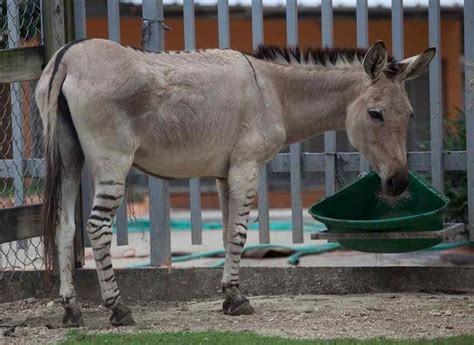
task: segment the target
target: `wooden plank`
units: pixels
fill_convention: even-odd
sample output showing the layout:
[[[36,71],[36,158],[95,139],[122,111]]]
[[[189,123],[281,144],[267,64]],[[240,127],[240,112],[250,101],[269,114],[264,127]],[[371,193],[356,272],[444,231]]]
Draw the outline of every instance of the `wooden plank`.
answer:
[[[19,48],[0,50],[0,83],[8,83],[16,81],[22,81],[38,79],[41,74],[44,60],[43,58],[44,50],[43,46],[36,46],[38,47]]]
[[[465,225],[462,223],[457,223],[453,224],[448,224],[443,230],[435,231],[427,231],[405,232],[372,232],[350,233],[332,233],[325,231],[311,234],[311,240],[384,240],[407,239],[420,239],[441,238],[446,239],[458,234],[465,232]]]
[[[0,209],[0,243],[10,242],[12,241],[40,236],[42,235],[42,230],[41,225],[42,221],[41,212],[42,204],[36,204],[34,205],[22,206],[3,209]]]

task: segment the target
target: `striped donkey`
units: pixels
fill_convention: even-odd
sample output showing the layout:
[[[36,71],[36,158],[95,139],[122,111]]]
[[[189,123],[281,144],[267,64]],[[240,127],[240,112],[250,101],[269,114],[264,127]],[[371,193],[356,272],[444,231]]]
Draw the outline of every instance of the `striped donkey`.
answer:
[[[55,240],[59,258],[60,294],[65,310],[63,321],[68,326],[82,325],[82,314],[75,295],[72,276],[72,264],[74,228],[74,206],[79,187],[81,170],[85,158],[91,168],[95,189],[92,212],[87,223],[87,231],[92,245],[104,304],[112,310],[111,323],[116,326],[134,324],[131,312],[123,303],[115,278],[110,255],[113,217],[123,198],[127,173],[132,166],[152,175],[167,178],[216,177],[224,223],[224,245],[226,254],[222,285],[225,296],[223,312],[230,315],[251,314],[254,310],[239,288],[239,265],[247,234],[247,222],[256,194],[260,169],[282,148],[328,130],[346,129],[352,145],[366,156],[374,169],[382,177],[384,193],[396,197],[407,187],[406,133],[412,110],[402,82],[417,77],[428,65],[436,52],[431,47],[419,55],[397,62],[388,57],[383,42],[377,42],[369,50],[339,49],[311,49],[260,47],[251,55],[231,50],[210,50],[195,52],[153,53],[132,49],[100,38],[70,43],[58,51],[46,67],[37,85],[36,98],[43,121],[45,132],[46,185],[44,204],[44,229],[48,258]]]

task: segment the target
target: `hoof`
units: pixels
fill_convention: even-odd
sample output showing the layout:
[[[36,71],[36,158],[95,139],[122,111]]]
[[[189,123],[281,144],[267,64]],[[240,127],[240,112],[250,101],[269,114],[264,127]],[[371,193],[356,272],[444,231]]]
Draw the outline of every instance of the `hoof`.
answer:
[[[112,314],[110,318],[110,321],[112,325],[117,327],[122,326],[130,326],[135,325],[135,322],[132,316],[131,310],[125,306],[120,303],[115,306],[117,307],[112,308]]]
[[[250,303],[248,299],[244,296],[239,294],[240,295],[235,294],[235,295],[228,295],[223,303],[223,310],[224,314],[233,316],[238,315],[251,315],[255,313],[255,312]]]
[[[83,323],[82,313],[79,307],[75,305],[71,305],[64,307],[65,311],[62,320],[62,325],[65,327],[84,327],[84,321]]]

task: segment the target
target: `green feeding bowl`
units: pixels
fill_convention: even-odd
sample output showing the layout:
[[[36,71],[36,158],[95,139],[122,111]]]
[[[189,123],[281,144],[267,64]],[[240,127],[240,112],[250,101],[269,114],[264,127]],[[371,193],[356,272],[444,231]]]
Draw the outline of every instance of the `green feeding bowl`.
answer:
[[[388,202],[381,197],[381,181],[376,173],[372,172],[333,195],[322,200],[310,208],[309,213],[317,220],[325,224],[329,232],[334,234],[341,233],[404,232],[437,231],[444,229],[444,216],[449,199],[429,185],[425,180],[413,172],[409,172],[409,179],[408,196],[400,198],[395,202]],[[351,239],[337,240],[343,247],[358,251],[376,253],[397,253],[414,251],[431,247],[442,242],[441,238],[413,239]]]

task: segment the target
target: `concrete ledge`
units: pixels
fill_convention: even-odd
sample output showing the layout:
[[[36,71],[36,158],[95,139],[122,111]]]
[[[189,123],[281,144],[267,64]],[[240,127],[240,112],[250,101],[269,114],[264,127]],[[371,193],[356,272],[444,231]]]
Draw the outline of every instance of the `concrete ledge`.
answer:
[[[241,270],[242,290],[250,295],[341,294],[353,294],[377,292],[426,292],[469,293],[474,292],[474,267],[301,267],[295,268],[261,267],[246,267]],[[222,268],[198,268],[172,269],[146,268],[144,269],[116,269],[117,280],[124,299],[131,302],[159,300],[166,301],[179,301],[220,296],[220,283]],[[32,272],[24,272],[23,274],[9,278],[7,273],[0,281],[0,303],[31,297],[42,298],[58,298],[59,280],[54,278],[51,288],[46,286],[42,273]],[[76,291],[80,300],[100,303],[100,291],[95,270],[77,270],[75,274]]]

